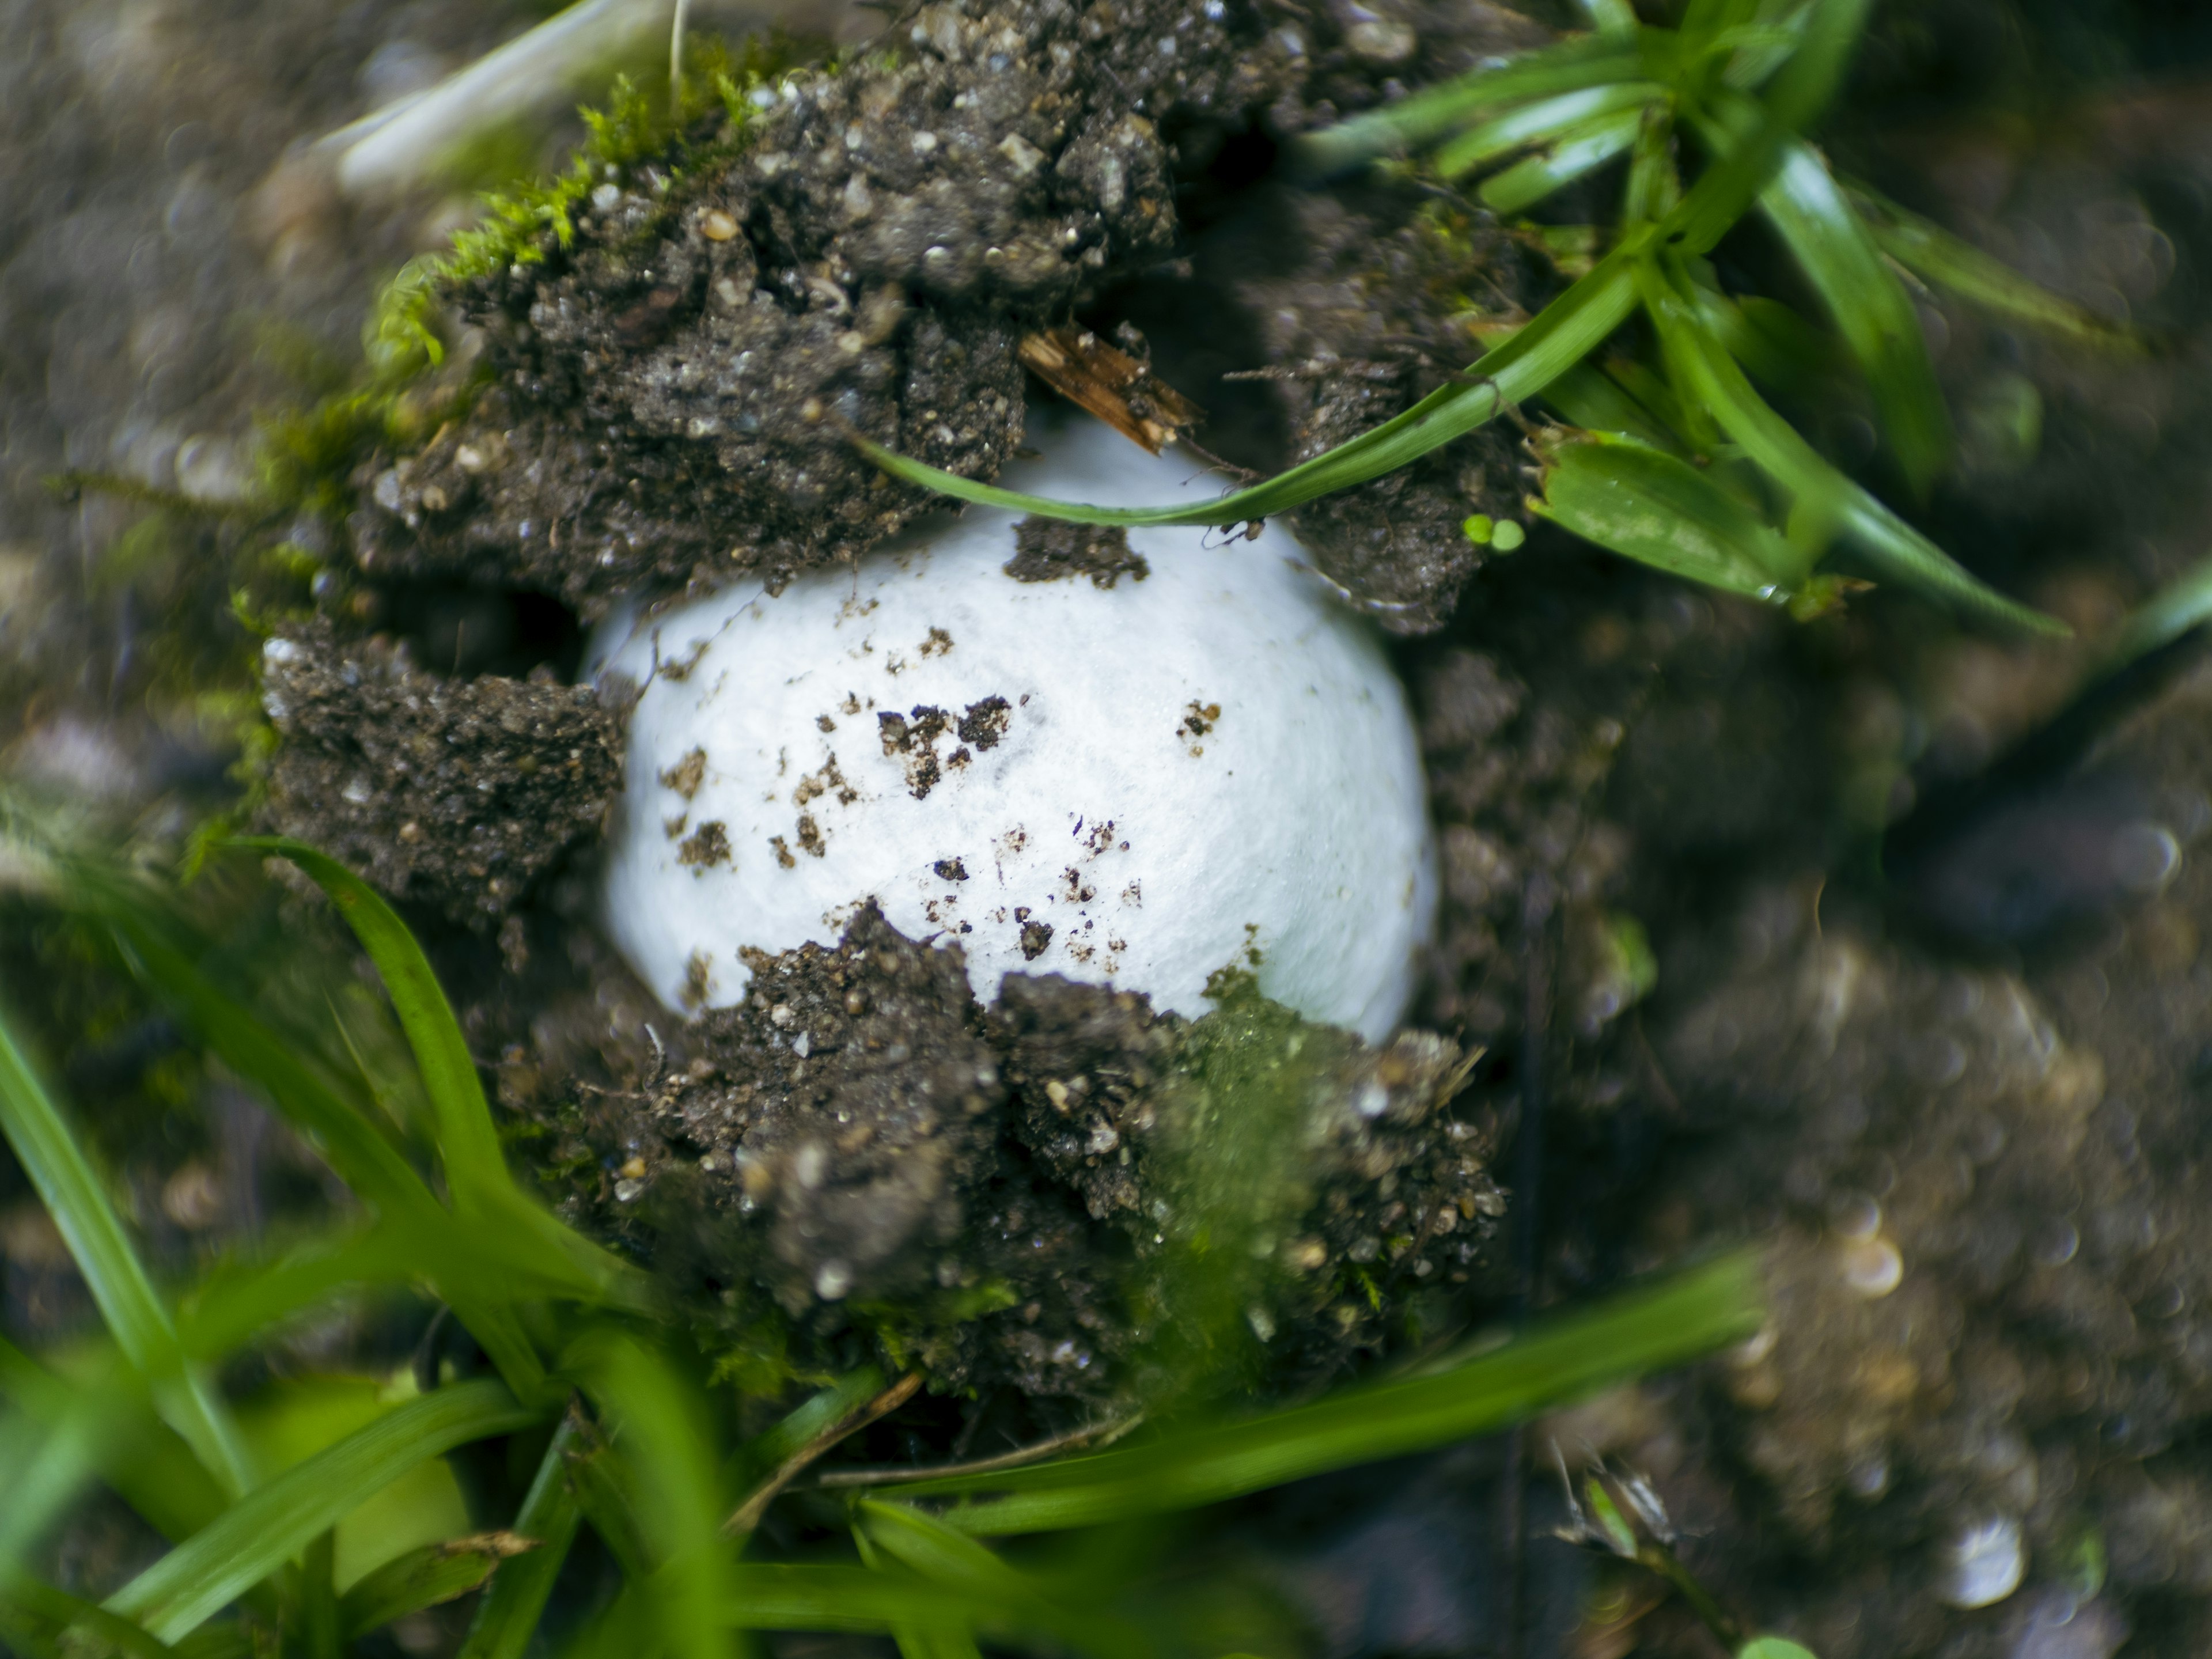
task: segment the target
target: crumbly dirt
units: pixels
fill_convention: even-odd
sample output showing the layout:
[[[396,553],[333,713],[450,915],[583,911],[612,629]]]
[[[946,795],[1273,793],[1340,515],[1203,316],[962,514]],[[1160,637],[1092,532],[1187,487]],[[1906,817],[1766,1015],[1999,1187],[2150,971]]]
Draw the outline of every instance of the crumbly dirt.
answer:
[[[325,627],[291,630],[264,649],[264,704],[281,738],[260,814],[270,826],[320,848],[365,875],[394,898],[424,906],[477,928],[496,926],[565,856],[595,840],[621,781],[621,723],[590,688],[489,676],[448,681],[415,668],[405,650],[378,641],[341,648]]]
[[[1017,580],[1034,583],[1086,577],[1100,590],[1111,590],[1124,574],[1140,582],[1149,575],[1149,563],[1129,546],[1127,532],[1118,526],[1085,526],[1031,516],[1015,526],[1017,555],[1004,566],[1005,574]]]
[[[645,1040],[617,1022],[611,1044],[560,1020],[508,1050],[501,1099],[532,1123],[549,1194],[575,1218],[719,1285],[726,1342],[752,1352],[771,1302],[799,1364],[865,1339],[924,1369],[933,1388],[1125,1406],[1188,1371],[1192,1330],[1232,1353],[1259,1341],[1271,1389],[1323,1378],[1389,1340],[1406,1297],[1430,1291],[1437,1309],[1466,1304],[1495,1277],[1490,1239],[1505,1204],[1489,1172],[1496,1127],[1447,1109],[1468,1070],[1456,1044],[1413,1034],[1377,1052],[1345,1034],[1306,1026],[1240,986],[1225,987],[1222,1011],[1194,1023],[1154,1012],[1145,997],[1059,978],[1013,976],[988,1012],[971,997],[959,949],[905,939],[867,906],[836,946],[749,957],[756,975],[746,1001]],[[1227,1286],[1188,1261],[1194,1230],[1249,1224],[1255,1233]],[[1224,1160],[1247,1139],[1229,1127],[1258,1113],[1301,1155],[1282,1168],[1242,1169]],[[603,1011],[622,993],[604,988],[588,1000]]]

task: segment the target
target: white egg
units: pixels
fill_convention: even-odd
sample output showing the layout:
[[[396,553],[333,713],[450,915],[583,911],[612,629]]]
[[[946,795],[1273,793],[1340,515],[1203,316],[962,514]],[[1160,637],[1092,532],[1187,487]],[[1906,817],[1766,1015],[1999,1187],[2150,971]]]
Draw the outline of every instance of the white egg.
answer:
[[[832,943],[868,899],[907,935],[961,946],[975,994],[989,1001],[1008,972],[1053,973],[1132,988],[1186,1016],[1204,1013],[1208,977],[1257,957],[1261,989],[1308,1017],[1383,1037],[1404,1012],[1437,888],[1418,745],[1401,689],[1368,626],[1338,605],[1279,524],[1253,541],[1185,527],[1131,530],[1128,544],[1150,567],[1143,579],[1018,580],[1007,574],[1019,514],[973,507],[934,514],[858,565],[811,572],[775,595],[750,582],[602,629],[592,668],[642,687],[630,720],[625,790],[604,865],[605,925],[632,965],[673,1009],[738,1002],[751,975],[740,951]],[[1129,506],[1215,493],[1219,483],[1179,458],[1153,459],[1096,422],[1032,420],[1041,456],[1008,469],[1008,487],[1068,499]]]

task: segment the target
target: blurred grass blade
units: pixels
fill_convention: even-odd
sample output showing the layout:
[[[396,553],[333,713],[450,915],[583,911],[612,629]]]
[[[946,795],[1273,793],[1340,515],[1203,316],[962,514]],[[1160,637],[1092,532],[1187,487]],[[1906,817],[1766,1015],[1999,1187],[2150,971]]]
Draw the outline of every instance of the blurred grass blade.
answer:
[[[1882,428],[1915,494],[1924,496],[1949,465],[1954,446],[1954,434],[1916,308],[1865,225],[1851,207],[1820,155],[1802,141],[1785,145],[1778,170],[1759,195],[1759,207],[1827,309],[1869,383]],[[1726,149],[1757,122],[1755,106],[1742,98],[1732,101],[1726,123],[1698,122],[1699,133],[1716,151]]]
[[[1796,512],[1834,525],[1875,567],[1926,593],[1951,600],[1964,609],[2023,629],[2049,635],[2066,634],[2065,625],[1998,592],[1967,571],[1820,456],[1804,439],[1757,395],[1736,363],[1711,343],[1689,304],[1648,261],[1639,270],[1639,281],[1668,362],[1688,393],[1711,412],[1750,459],[1796,498]]]
[[[1544,150],[1524,158],[1484,182],[1477,193],[1485,204],[1499,214],[1516,214],[1631,149],[1644,128],[1648,114],[1643,108],[1599,117],[1563,131]]]
[[[236,1497],[252,1484],[250,1460],[226,1406],[185,1355],[167,1310],[154,1289],[106,1194],[57,1107],[33,1072],[3,1017],[0,1018],[0,1127],[61,1234],[111,1334],[125,1358],[148,1378],[157,1407],[228,1494]]]
[[[152,1527],[172,1542],[187,1536],[218,1515],[228,1500],[184,1440],[156,1417],[145,1396],[125,1399],[112,1380],[95,1388],[106,1402],[102,1413],[103,1433],[94,1438],[94,1469]],[[0,1395],[21,1413],[42,1436],[64,1437],[78,1431],[70,1426],[73,1415],[86,1409],[87,1384],[78,1379],[63,1377],[4,1340],[0,1340]]]
[[[1071,1607],[1057,1605],[1030,1579],[969,1534],[904,1504],[864,1498],[856,1506],[857,1522],[872,1545],[927,1580],[984,1603],[1006,1606],[1040,1630],[1048,1631],[1079,1650],[1104,1654],[1127,1654],[1139,1659],[1152,1652],[1148,1638],[1119,1617],[1094,1606]]]
[[[1587,88],[1525,105],[1479,123],[1437,149],[1432,163],[1439,176],[1449,179],[1512,151],[1558,140],[1596,118],[1627,113],[1640,118],[1642,110],[1665,96],[1665,88],[1652,82],[1632,81]]]
[[[379,971],[416,1057],[436,1121],[438,1145],[456,1206],[464,1209],[491,1209],[514,1190],[475,1063],[453,1012],[425,956],[404,923],[374,890],[336,860],[301,843],[283,837],[240,837],[214,842],[213,846],[272,854],[291,861],[323,889],[361,942]]]
[[[47,1639],[56,1651],[78,1656],[103,1648],[134,1659],[175,1659],[174,1650],[136,1625],[20,1571],[0,1572],[0,1605],[4,1605],[19,1626],[27,1621],[44,1627],[51,1633]]]
[[[123,1587],[102,1604],[112,1613],[135,1620],[165,1641],[176,1642],[305,1548],[310,1540],[407,1471],[463,1443],[520,1430],[543,1419],[519,1404],[502,1384],[488,1379],[454,1385],[401,1404],[365,1427],[300,1462],[256,1491]]]
[[[733,1554],[719,1530],[726,1506],[715,1477],[721,1466],[703,1402],[678,1367],[625,1332],[604,1327],[587,1334],[572,1351],[567,1362],[617,1431],[615,1444],[631,1475],[640,1525],[657,1564],[651,1605],[668,1650],[679,1659],[720,1659],[731,1650],[726,1630],[720,1617],[718,1584]]]
[[[310,1540],[293,1582],[297,1585],[295,1620],[306,1659],[343,1659],[339,1605],[335,1583],[336,1536],[334,1528],[326,1528]]]
[[[36,1542],[49,1523],[74,1501],[103,1459],[107,1430],[114,1414],[111,1392],[80,1399],[58,1422],[41,1422],[21,1412],[0,1418],[0,1575],[12,1569]]]
[[[302,843],[284,837],[240,837],[215,845],[274,854],[295,863],[327,893],[376,965],[416,1057],[436,1122],[439,1147],[456,1206],[464,1212],[510,1220],[570,1260],[587,1282],[604,1288],[630,1273],[628,1266],[533,1206],[514,1186],[473,1058],[455,1015],[418,943],[387,902],[367,883],[335,860]]]
[[[1867,224],[1881,249],[1921,279],[2001,319],[2101,349],[2139,352],[2142,345],[2129,331],[2113,325],[2033,281],[1977,247],[1864,186],[1854,184],[1846,186],[1847,199]]]
[[[1440,1371],[1347,1389],[1323,1401],[1237,1422],[1190,1425],[1145,1444],[1000,1474],[952,1478],[903,1488],[908,1494],[998,1492],[1001,1496],[951,1509],[943,1519],[976,1534],[1006,1534],[1091,1525],[1212,1504],[1302,1478],[1487,1433],[1619,1381],[1687,1362],[1751,1334],[1761,1317],[1757,1257],[1741,1252],[1576,1312],[1553,1316],[1501,1348]]]
[[[413,1612],[454,1600],[481,1587],[504,1562],[535,1547],[530,1540],[508,1532],[493,1532],[432,1544],[407,1552],[363,1577],[347,1590],[337,1604],[337,1626],[344,1641],[350,1643]]]
[[[727,1571],[719,1587],[720,1611],[726,1627],[749,1630],[817,1631],[884,1633],[909,1623],[940,1627],[973,1623],[988,1631],[1018,1628],[1020,1621],[1011,1610],[964,1595],[905,1572],[880,1571],[851,1565],[739,1565]]]
[[[1612,551],[1683,578],[1764,601],[1786,599],[1807,574],[1804,559],[1771,526],[1705,472],[1672,455],[1630,438],[1587,433],[1537,441],[1544,465],[1543,498],[1531,503],[1534,509],[1577,534]]]
[[[1592,29],[1599,38],[1619,41],[1633,41],[1640,26],[1630,0],[1578,0],[1580,9],[1589,21]]]
[[[961,1622],[909,1622],[893,1625],[890,1632],[902,1659],[981,1659],[981,1651],[969,1628]],[[881,1569],[882,1556],[865,1528],[855,1524],[852,1534],[863,1565],[873,1571]]]
[[[570,1479],[569,1457],[581,1444],[580,1425],[573,1410],[557,1426],[514,1523],[513,1533],[536,1544],[532,1552],[500,1571],[477,1607],[457,1659],[520,1659],[536,1629],[579,1529],[581,1516]]]
[[[1595,36],[1570,41],[1472,72],[1326,129],[1298,137],[1292,148],[1292,160],[1302,172],[1325,176],[1338,173],[1382,155],[1407,153],[1474,119],[1516,102],[1622,82],[1644,73],[1642,53],[1631,43]]]
[[[860,1367],[801,1403],[774,1425],[740,1447],[732,1460],[727,1485],[733,1490],[748,1489],[835,1425],[848,1419],[884,1389],[885,1382],[879,1367],[871,1364]]]

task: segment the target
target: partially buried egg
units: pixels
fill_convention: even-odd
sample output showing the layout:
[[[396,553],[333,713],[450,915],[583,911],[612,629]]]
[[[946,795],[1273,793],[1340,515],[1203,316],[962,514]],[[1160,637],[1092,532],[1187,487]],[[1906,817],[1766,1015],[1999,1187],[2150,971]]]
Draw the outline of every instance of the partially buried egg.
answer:
[[[737,1003],[751,975],[740,952],[832,942],[870,899],[902,933],[961,947],[975,994],[988,1001],[1007,972],[1051,973],[1143,991],[1165,1008],[1199,1015],[1212,974],[1255,963],[1261,990],[1310,1018],[1382,1037],[1404,1013],[1436,889],[1417,741],[1401,687],[1368,625],[1338,605],[1279,525],[1255,540],[1182,527],[1102,531],[975,507],[933,515],[859,563],[806,574],[773,595],[753,581],[607,625],[594,651],[594,670],[612,693],[619,676],[640,688],[630,720],[625,792],[604,866],[605,923],[629,961],[672,1008]],[[1215,481],[1084,419],[1038,417],[1031,429],[1043,453],[1008,470],[1009,488],[1112,506],[1204,498]]]

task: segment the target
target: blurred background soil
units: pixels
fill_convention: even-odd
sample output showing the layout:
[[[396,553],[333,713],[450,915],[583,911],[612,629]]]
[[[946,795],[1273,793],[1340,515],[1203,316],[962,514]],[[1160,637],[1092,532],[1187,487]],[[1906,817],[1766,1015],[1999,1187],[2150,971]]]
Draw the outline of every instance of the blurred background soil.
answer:
[[[1423,721],[1448,894],[1418,1022],[1490,1050],[1475,1095],[1508,1121],[1545,1106],[1541,1158],[1513,1200],[1537,1224],[1535,1301],[1558,1301],[1747,1235],[1771,1240],[1770,1328],[1730,1359],[1609,1397],[1533,1432],[1518,1465],[1497,1444],[1341,1478],[1255,1504],[1193,1562],[1291,1597],[1328,1655],[1716,1653],[1686,1614],[1540,1536],[1524,1544],[1505,1487],[1563,1447],[1648,1473],[1689,1536],[1684,1553],[1727,1597],[1824,1655],[2084,1659],[2212,1651],[2212,675],[2185,656],[2154,692],[2099,708],[2089,748],[1977,799],[1955,788],[2063,705],[2125,611],[2205,556],[2212,465],[2212,17],[2183,1],[1938,0],[1882,7],[1829,146],[1838,163],[2152,343],[2128,362],[2045,345],[1930,302],[1923,315],[1962,430],[1962,467],[1920,517],[1980,574],[2074,623],[2077,644],[2027,647],[1969,632],[1887,592],[1808,625],[1627,568],[1546,532],[1473,575],[1444,625],[1396,647]],[[344,198],[309,151],[321,134],[463,64],[543,15],[517,3],[0,0],[0,765],[106,824],[170,839],[230,799],[239,715],[228,667],[252,642],[231,612],[225,518],[149,513],[173,495],[248,510],[257,417],[343,382],[376,281],[468,219],[465,184],[373,202]],[[1343,243],[1326,206],[1272,182],[1264,133],[1194,158],[1177,182],[1188,264],[1106,294],[1085,321],[1139,323],[1164,379],[1216,412],[1209,442],[1235,459],[1273,465],[1300,442],[1301,404],[1218,375],[1310,349]],[[137,1219],[174,1259],[332,1198],[319,1169],[222,1078],[165,1073],[177,1034],[82,1000],[47,967],[69,941],[15,925],[0,914],[0,969],[70,1043],[65,1075],[138,1200]],[[67,1329],[85,1308],[59,1245],[11,1164],[0,1170],[5,1325],[16,1333]],[[1281,279],[1282,337],[1225,353],[1208,280],[1235,281],[1261,233],[1304,237],[1304,289]],[[409,628],[498,668],[501,611],[458,592]],[[1801,414],[1830,452],[1881,477],[1869,423],[1848,401]],[[72,1543],[94,1583],[145,1542],[119,1520]],[[416,1334],[341,1328],[313,1336],[331,1353],[374,1353]],[[1878,878],[1875,832],[1910,817],[1916,856]],[[1723,248],[1723,271],[1770,275],[1772,252],[1748,231]],[[70,486],[71,472],[109,475],[142,493]],[[1510,489],[1510,449],[1498,445],[1486,488]],[[1337,29],[1376,21],[1345,0]]]

